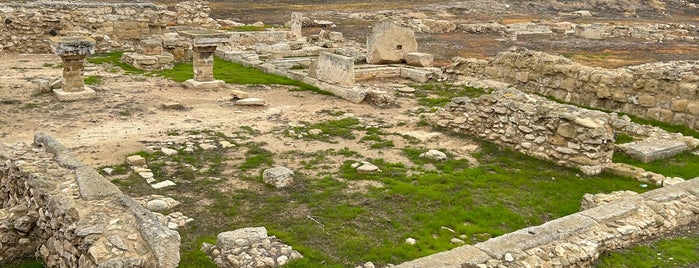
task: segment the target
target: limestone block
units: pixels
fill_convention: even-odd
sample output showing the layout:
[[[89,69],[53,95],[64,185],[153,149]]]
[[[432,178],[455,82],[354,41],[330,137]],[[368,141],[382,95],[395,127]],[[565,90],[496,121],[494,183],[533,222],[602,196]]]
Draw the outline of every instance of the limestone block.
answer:
[[[367,63],[373,64],[390,63],[398,63],[403,61],[407,53],[413,52],[417,51],[418,45],[413,31],[407,28],[401,26],[395,22],[388,20],[380,20],[373,25],[372,29],[367,38]]]
[[[293,184],[294,180],[293,179],[294,175],[293,171],[287,168],[282,166],[271,168],[263,171],[263,181],[268,184],[274,185],[276,188],[280,188],[287,187]]]
[[[685,99],[681,99],[679,100],[673,100],[671,103],[671,107],[670,109],[674,112],[685,112],[687,107],[689,103],[689,101]]]
[[[297,38],[302,37],[302,26],[303,22],[302,21],[303,17],[301,13],[296,12],[292,12],[291,17],[290,23],[291,33],[291,37],[293,38]]]
[[[640,96],[639,97],[639,104],[644,107],[655,107],[656,105],[656,98],[653,96],[648,94],[644,94]]]
[[[400,77],[406,78],[417,82],[424,83],[428,81],[434,77],[435,75],[433,71],[425,69],[415,68],[400,68]]]
[[[267,238],[267,231],[265,227],[253,227],[249,228],[243,228],[232,231],[225,232],[217,234],[217,244],[220,248],[225,249],[232,248],[238,246],[242,246],[251,244],[261,240]]]
[[[405,59],[407,64],[412,66],[423,67],[429,67],[433,65],[434,61],[434,57],[432,54],[417,52],[411,52],[406,54]]]
[[[687,112],[695,116],[699,116],[699,101],[692,101],[687,104]]]
[[[671,157],[688,149],[686,144],[682,141],[678,140],[673,140],[654,138],[650,138],[642,141],[628,143],[619,145],[620,148],[624,150],[624,152],[633,158],[641,161],[647,163],[652,161]]]
[[[133,156],[128,156],[126,160],[128,165],[135,166],[145,166],[146,164],[146,159],[139,155],[131,155]]]
[[[650,119],[666,122],[670,122],[673,120],[674,114],[672,111],[664,109],[658,108],[652,108],[647,110],[646,117]]]
[[[316,69],[316,77],[318,80],[342,86],[354,86],[355,82],[354,65],[354,60],[353,58],[326,52],[322,52],[319,56]]]

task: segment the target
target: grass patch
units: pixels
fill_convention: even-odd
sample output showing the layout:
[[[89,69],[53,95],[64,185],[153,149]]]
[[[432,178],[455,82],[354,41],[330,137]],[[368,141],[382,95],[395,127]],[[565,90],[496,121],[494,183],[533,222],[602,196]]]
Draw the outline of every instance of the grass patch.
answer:
[[[615,152],[613,156],[613,162],[625,163],[642,168],[646,170],[661,174],[667,177],[680,177],[686,179],[691,179],[699,176],[699,155],[696,155],[690,152],[685,151],[670,158],[657,160],[649,163],[644,163],[638,160],[632,158],[622,152]]]
[[[636,246],[617,252],[608,252],[601,255],[596,267],[601,268],[615,268],[619,267],[630,268],[655,268],[688,267],[694,267],[699,266],[699,236],[685,237],[662,240],[656,242],[649,245],[642,245]]]
[[[30,258],[22,258],[20,259],[15,259],[7,263],[0,262],[0,267],[11,268],[43,268],[44,266],[43,262],[39,260]]]
[[[179,186],[168,189],[166,194],[182,202],[178,210],[189,216],[196,215],[195,221],[179,230],[182,238],[181,267],[215,267],[199,250],[202,242],[211,243],[217,233],[245,227],[265,226],[269,232],[297,249],[306,258],[289,263],[287,267],[352,267],[369,260],[381,266],[398,263],[457,247],[449,241],[455,237],[471,244],[528,226],[534,225],[578,211],[582,194],[624,190],[645,191],[654,187],[640,188],[636,181],[606,174],[590,177],[579,175],[579,170],[562,167],[484,142],[475,156],[482,166],[470,167],[466,161],[449,156],[449,160],[440,162],[418,158],[421,148],[401,148],[415,166],[392,162],[382,159],[365,159],[359,153],[346,148],[337,151],[328,149],[311,152],[301,150],[275,156],[260,143],[249,142],[229,149],[197,150],[189,154],[183,151],[171,157],[158,153],[140,152],[147,160],[157,179],[174,178]],[[245,181],[250,186],[236,189],[226,187],[237,176],[237,180],[246,178],[240,172],[256,170],[273,165],[277,156],[304,168],[297,171],[293,186],[281,189],[264,186],[257,175]],[[351,137],[352,142],[360,140],[352,134],[359,124],[357,119],[345,118],[311,125],[335,137]],[[383,172],[369,174],[359,173],[350,165],[361,160],[366,160],[378,166]],[[350,184],[363,180],[380,182],[384,188],[369,188],[366,193],[348,191]],[[221,176],[221,182],[204,184],[205,168],[212,168],[215,175],[224,170],[235,170],[231,176]],[[344,156],[345,160],[339,168],[324,165],[330,157]],[[199,132],[201,139],[219,140],[228,138],[219,133]],[[130,195],[139,191],[140,184],[121,188]],[[379,130],[369,129],[366,136],[382,138]],[[317,177],[309,177],[304,170],[322,170]],[[413,246],[403,243],[408,236],[419,241]],[[232,154],[238,161],[225,161]],[[434,165],[432,169],[423,168],[426,164]],[[251,131],[244,127],[241,132]]]
[[[223,29],[228,31],[243,32],[247,32],[262,31],[266,31],[264,30],[274,27],[270,25],[258,26],[249,25],[245,25],[243,26],[225,28]]]
[[[492,90],[465,86],[456,86],[451,84],[439,83],[430,83],[432,84],[418,85],[413,85],[413,87],[421,89],[414,94],[418,97],[418,104],[423,106],[432,107],[440,107],[445,105],[450,102],[453,97],[467,97],[474,98],[484,94],[489,94]]]
[[[94,76],[89,76],[84,79],[85,86],[86,85],[100,85],[104,83],[101,76],[96,76],[92,75]]]
[[[635,139],[631,136],[627,134],[623,133],[619,133],[616,137],[615,144],[621,144],[633,142]]]
[[[124,52],[118,51],[117,52],[105,53],[101,53],[87,58],[87,62],[94,64],[109,64],[121,68],[127,74],[147,74],[145,72],[125,63],[121,62],[121,58]]]

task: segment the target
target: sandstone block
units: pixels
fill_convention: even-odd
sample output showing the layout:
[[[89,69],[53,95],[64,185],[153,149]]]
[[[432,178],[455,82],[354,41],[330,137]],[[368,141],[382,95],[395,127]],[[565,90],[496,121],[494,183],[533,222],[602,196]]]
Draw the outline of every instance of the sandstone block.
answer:
[[[405,59],[407,64],[412,66],[423,67],[429,67],[433,65],[434,61],[434,57],[432,54],[417,52],[411,52],[406,54]]]
[[[684,99],[679,99],[681,100],[673,100],[671,103],[671,110],[675,112],[685,112],[688,104],[689,104],[689,101]]]
[[[316,77],[318,80],[343,86],[354,86],[355,82],[354,65],[354,59],[350,57],[324,52],[322,52],[319,56],[316,69]]]
[[[397,23],[389,20],[380,20],[373,25],[372,29],[367,38],[367,55],[366,57],[367,63],[373,64],[392,63],[398,63],[403,61],[407,53],[413,52],[417,51],[418,45],[413,31],[407,28],[401,26]]]
[[[644,107],[655,107],[656,105],[656,98],[653,96],[648,94],[644,94],[640,96],[639,97],[639,104]]]
[[[652,138],[641,141],[628,143],[619,145],[627,154],[633,158],[646,163],[660,159],[668,158],[687,150],[687,146],[683,141]]]
[[[699,101],[692,101],[687,104],[687,112],[695,116],[698,116],[699,114]]]
[[[133,156],[128,156],[126,160],[129,165],[134,166],[144,166],[148,163],[146,163],[146,159],[139,155],[131,155]]]

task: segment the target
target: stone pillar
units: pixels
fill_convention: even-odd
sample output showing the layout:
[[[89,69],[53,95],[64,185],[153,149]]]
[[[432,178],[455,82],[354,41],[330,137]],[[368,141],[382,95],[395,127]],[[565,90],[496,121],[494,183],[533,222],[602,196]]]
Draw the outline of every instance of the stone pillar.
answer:
[[[225,87],[225,82],[220,80],[215,80],[213,73],[214,61],[214,54],[217,46],[228,41],[229,37],[227,33],[222,31],[202,30],[190,30],[178,32],[182,36],[187,37],[192,39],[193,55],[193,65],[194,79],[191,79],[184,82],[184,85],[189,88],[204,89],[213,89]]]
[[[193,62],[194,80],[201,82],[215,81],[213,74],[214,60],[214,54],[217,46],[193,46]]]
[[[94,53],[95,40],[89,37],[77,36],[59,36],[49,38],[53,51],[62,58],[64,67],[63,70],[63,80],[61,89],[55,89],[54,93],[60,101],[71,101],[94,98],[96,94],[93,90],[84,85],[83,75],[84,60],[86,56]]]
[[[290,25],[291,31],[291,37],[294,38],[298,38],[302,37],[302,14],[297,12],[292,12],[291,17]]]

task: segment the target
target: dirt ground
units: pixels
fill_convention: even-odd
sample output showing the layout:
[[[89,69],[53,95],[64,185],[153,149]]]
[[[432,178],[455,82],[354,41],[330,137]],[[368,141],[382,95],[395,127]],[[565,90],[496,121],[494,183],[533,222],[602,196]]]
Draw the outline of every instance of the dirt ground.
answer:
[[[410,95],[399,96],[399,107],[383,109],[364,104],[355,104],[334,96],[327,96],[304,91],[289,91],[288,86],[234,86],[266,101],[266,105],[262,107],[240,106],[235,105],[228,90],[202,91],[186,89],[179,83],[157,77],[132,76],[105,71],[112,68],[106,65],[87,65],[85,76],[101,76],[103,81],[101,85],[90,86],[97,92],[97,99],[72,102],[60,102],[50,93],[38,93],[36,84],[31,81],[38,78],[59,78],[63,69],[52,67],[60,63],[60,58],[52,55],[7,55],[0,58],[0,70],[4,75],[0,89],[0,126],[0,142],[9,143],[20,141],[30,144],[35,133],[44,132],[53,136],[70,148],[77,158],[94,167],[123,163],[126,155],[144,149],[146,143],[167,141],[170,137],[166,133],[171,130],[213,130],[228,134],[239,131],[242,126],[249,126],[262,133],[253,140],[268,143],[265,148],[273,152],[282,152],[295,149],[312,152],[331,148],[338,149],[345,147],[359,152],[366,157],[380,157],[390,161],[408,162],[399,152],[368,150],[367,146],[349,143],[331,144],[318,141],[308,141],[287,137],[284,131],[296,125],[333,119],[326,111],[338,111],[357,118],[365,125],[382,124],[387,132],[406,133],[425,141],[428,146],[455,148],[468,147],[469,142],[443,137],[434,139],[437,134],[415,127],[418,117],[410,113],[416,102]],[[162,105],[168,102],[178,102],[185,106],[186,110],[165,110]],[[372,81],[391,85],[394,81]]]

